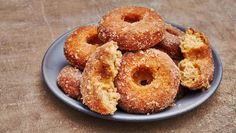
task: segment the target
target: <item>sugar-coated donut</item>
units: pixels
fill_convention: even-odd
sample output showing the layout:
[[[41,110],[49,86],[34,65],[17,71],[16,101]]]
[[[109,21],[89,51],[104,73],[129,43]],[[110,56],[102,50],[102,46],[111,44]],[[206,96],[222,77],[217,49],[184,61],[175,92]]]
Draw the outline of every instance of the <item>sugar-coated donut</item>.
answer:
[[[131,6],[129,7],[125,7],[117,8],[109,12],[105,15],[102,18],[99,23],[98,31],[98,35],[100,39],[104,41],[113,40],[117,42],[120,49],[125,50],[135,50],[146,49],[155,45],[160,42],[163,38],[164,30],[164,22],[160,15],[156,12],[154,10],[143,7],[137,7]]]
[[[176,59],[182,59],[183,57],[179,46],[180,44],[180,40],[181,36],[185,33],[180,30],[169,24],[165,24],[165,27],[164,38],[160,43],[160,45],[157,45],[157,48],[167,53],[171,58]]]
[[[68,65],[64,67],[60,72],[57,78],[57,82],[60,87],[68,96],[79,99],[81,98],[80,87],[80,79],[82,75],[79,69],[77,69],[69,65]]]
[[[208,38],[202,33],[195,30],[189,27],[186,31],[185,35],[182,37],[180,47],[182,52],[184,56],[184,59],[180,61],[179,66],[181,74],[181,84],[186,87],[192,90],[201,89],[206,89],[210,87],[210,83],[213,79],[214,67],[214,63],[212,55],[211,47],[209,43]]]
[[[98,46],[102,44],[102,42],[98,39],[97,32],[97,26],[93,25],[88,25],[90,26],[84,26],[80,27],[73,32],[66,40],[65,44],[64,45],[64,53],[66,58],[71,65],[78,68],[83,69],[89,57],[95,50]]]
[[[113,114],[116,110],[116,105],[118,104],[118,100],[121,96],[116,92],[117,90],[114,85],[113,81],[118,72],[118,68],[120,65],[121,58],[122,56],[121,52],[117,50],[118,47],[116,42],[111,41],[97,48],[95,52],[90,57],[83,72],[81,82],[81,91],[83,102],[86,105],[93,111],[94,111],[103,115],[108,115]]]
[[[139,51],[135,53],[129,52],[123,55],[122,61],[119,70],[119,72],[115,80],[115,84],[117,88],[118,92],[121,96],[119,102],[119,106],[123,109],[128,112],[135,113],[151,113],[161,111],[169,106],[173,103],[177,93],[179,87],[180,79],[180,74],[178,68],[169,56],[165,53],[159,50],[153,49],[152,48],[145,51]]]

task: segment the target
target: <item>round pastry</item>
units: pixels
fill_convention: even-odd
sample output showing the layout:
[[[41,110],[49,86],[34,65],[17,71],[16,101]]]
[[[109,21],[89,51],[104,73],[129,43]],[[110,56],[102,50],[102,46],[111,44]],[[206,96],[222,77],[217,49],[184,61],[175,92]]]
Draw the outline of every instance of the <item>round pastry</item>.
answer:
[[[165,24],[165,27],[164,38],[160,43],[160,45],[157,45],[157,48],[167,53],[171,58],[175,59],[179,59],[183,58],[179,45],[180,45],[180,41],[181,35],[182,37],[184,33],[180,30],[176,28],[169,24]]]
[[[121,96],[116,92],[117,90],[114,85],[113,81],[118,71],[118,67],[119,67],[122,55],[120,51],[117,50],[118,47],[116,42],[111,41],[97,48],[95,52],[90,57],[83,72],[81,82],[81,91],[83,102],[86,105],[93,111],[94,111],[103,115],[107,115],[112,114],[116,111],[116,105],[118,104],[118,100]]]
[[[99,38],[104,41],[113,40],[117,42],[120,49],[125,50],[135,50],[146,49],[155,45],[160,42],[163,38],[164,28],[164,22],[160,15],[156,12],[154,10],[143,7],[134,7],[130,6],[132,7],[127,7],[117,8],[109,12],[104,16],[102,18],[100,22],[99,21],[98,34]]]
[[[179,87],[180,79],[180,74],[178,68],[169,56],[165,53],[159,50],[153,49],[149,49],[145,51],[140,51],[135,53],[131,53],[131,52],[124,54],[122,60],[121,65],[119,69],[119,72],[115,80],[115,84],[117,88],[118,92],[121,96],[119,102],[119,106],[126,111],[132,113],[151,113],[161,111],[169,106],[173,103],[177,93]]]
[[[65,44],[64,45],[64,53],[66,58],[71,65],[78,68],[83,69],[89,57],[95,50],[99,45],[104,44],[98,39],[97,32],[97,26],[93,25],[88,25],[90,26],[84,26],[80,27],[73,32],[66,40]]]
[[[82,75],[80,71],[78,70],[80,69],[77,69],[69,65],[68,65],[64,67],[60,72],[57,78],[57,82],[60,87],[65,93],[71,97],[79,99],[81,98],[80,87],[80,79]]]
[[[184,56],[184,59],[180,61],[178,65],[180,69],[181,75],[181,84],[186,87],[192,90],[201,89],[206,89],[210,87],[210,83],[213,79],[214,67],[214,62],[213,60],[211,48],[207,37],[202,33],[195,30],[191,28],[187,29],[185,34],[182,38],[180,46],[182,52]]]

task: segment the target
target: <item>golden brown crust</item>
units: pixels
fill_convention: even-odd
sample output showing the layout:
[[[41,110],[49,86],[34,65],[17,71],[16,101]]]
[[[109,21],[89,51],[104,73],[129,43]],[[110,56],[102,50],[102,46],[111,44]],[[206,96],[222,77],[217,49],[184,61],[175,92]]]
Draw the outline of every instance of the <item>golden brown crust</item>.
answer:
[[[155,49],[149,49],[145,51],[140,51],[135,53],[131,53],[131,52],[124,54],[122,60],[120,68],[119,67],[119,72],[115,80],[115,84],[121,96],[119,103],[119,106],[123,109],[128,112],[135,113],[151,113],[161,111],[169,106],[173,103],[177,93],[179,87],[180,79],[179,69],[178,68],[169,56],[165,53]]]
[[[64,46],[64,53],[66,58],[71,65],[78,68],[83,69],[89,57],[95,50],[98,46],[102,44],[102,42],[98,39],[97,34],[97,26],[93,25],[88,25],[90,26],[84,26],[80,27],[73,32],[72,33],[67,39]]]
[[[178,36],[179,37],[184,35],[184,32],[175,27],[170,24],[165,23],[165,32],[166,32],[175,36]]]
[[[182,59],[183,57],[179,46],[180,44],[180,40],[181,36],[185,33],[180,30],[176,28],[169,24],[165,24],[165,27],[164,38],[157,47],[159,49],[162,51],[166,52],[171,58],[176,59]]]
[[[202,82],[202,87],[204,88],[208,88],[210,87],[210,83],[213,79],[214,69],[214,62],[212,57],[210,53],[210,56],[200,59],[195,60],[196,64],[200,65],[199,66],[200,72],[201,72]]]
[[[210,83],[213,79],[214,67],[214,63],[212,55],[211,47],[209,43],[208,38],[202,33],[195,30],[191,28],[190,28],[186,30],[186,32],[181,41],[180,47],[183,54],[185,58],[184,60],[180,61],[179,66],[181,73],[181,84],[186,87],[187,87],[192,90],[201,89],[206,89],[210,87]],[[191,75],[188,74],[191,73],[195,73]]]
[[[80,87],[80,79],[82,75],[80,71],[77,69],[69,65],[68,65],[64,67],[60,72],[57,78],[57,82],[61,89],[67,94],[71,97],[79,99],[81,98]]]
[[[113,40],[117,42],[120,49],[125,50],[135,50],[146,49],[159,43],[163,38],[164,26],[164,22],[160,15],[156,12],[150,9],[142,7],[134,7],[130,6],[132,7],[127,7],[117,8],[109,12],[105,15],[104,15],[99,23],[98,31],[98,35],[100,39],[104,41]]]
[[[117,74],[118,70],[117,70],[120,64],[121,56],[122,56],[120,51],[116,51],[118,47],[116,42],[111,41],[97,48],[95,52],[90,57],[83,72],[81,82],[81,91],[83,102],[86,105],[93,111],[105,115],[113,114],[116,110],[116,106],[118,102],[117,102],[119,98],[120,97],[118,93],[116,93],[116,89],[113,83],[114,78]]]

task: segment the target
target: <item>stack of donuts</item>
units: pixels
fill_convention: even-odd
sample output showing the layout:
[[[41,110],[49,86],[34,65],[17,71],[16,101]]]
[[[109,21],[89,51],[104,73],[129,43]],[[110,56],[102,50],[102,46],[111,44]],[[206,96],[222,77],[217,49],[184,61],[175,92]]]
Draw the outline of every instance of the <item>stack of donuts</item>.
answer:
[[[189,28],[184,32],[166,23],[160,15],[152,9],[141,7],[128,6],[114,9],[106,13],[101,19],[97,25],[89,25],[79,27],[70,34],[66,40],[64,46],[64,53],[69,65],[65,66],[60,72],[57,78],[57,82],[60,87],[67,95],[80,101],[87,106],[93,111],[105,115],[112,115],[116,111],[118,106],[123,110],[130,113],[141,113],[146,114],[159,112],[173,105],[178,94],[182,92],[183,88],[190,90],[208,89],[213,78],[214,64],[212,56],[211,49],[208,39],[204,34],[193,29]]]

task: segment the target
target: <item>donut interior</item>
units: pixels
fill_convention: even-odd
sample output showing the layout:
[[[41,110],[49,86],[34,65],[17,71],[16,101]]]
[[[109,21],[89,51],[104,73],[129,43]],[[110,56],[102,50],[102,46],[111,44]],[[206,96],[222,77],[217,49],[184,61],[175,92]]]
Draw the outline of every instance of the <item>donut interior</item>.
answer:
[[[192,33],[188,33],[184,35],[181,41],[180,47],[181,47],[182,52],[186,52],[191,50],[192,49],[200,48],[200,47],[204,46],[204,43],[201,37],[199,37],[201,36],[196,34],[198,33],[194,34]]]
[[[109,50],[112,54],[108,56],[109,58],[105,61],[103,62],[106,62],[106,65],[101,65],[100,71],[101,77],[102,80],[98,83],[96,84],[99,84],[98,89],[100,91],[98,91],[102,98],[102,101],[105,106],[114,112],[116,109],[117,102],[120,97],[120,96],[116,91],[116,89],[113,82],[113,78],[115,77],[118,72],[118,67],[120,66],[120,62],[122,57],[121,52],[116,49],[119,48],[112,45],[105,50]]]
[[[181,77],[181,83],[182,85],[191,87],[192,86],[198,81],[200,80],[200,71],[198,66],[191,61],[187,59],[182,60],[179,64],[179,66]]]

